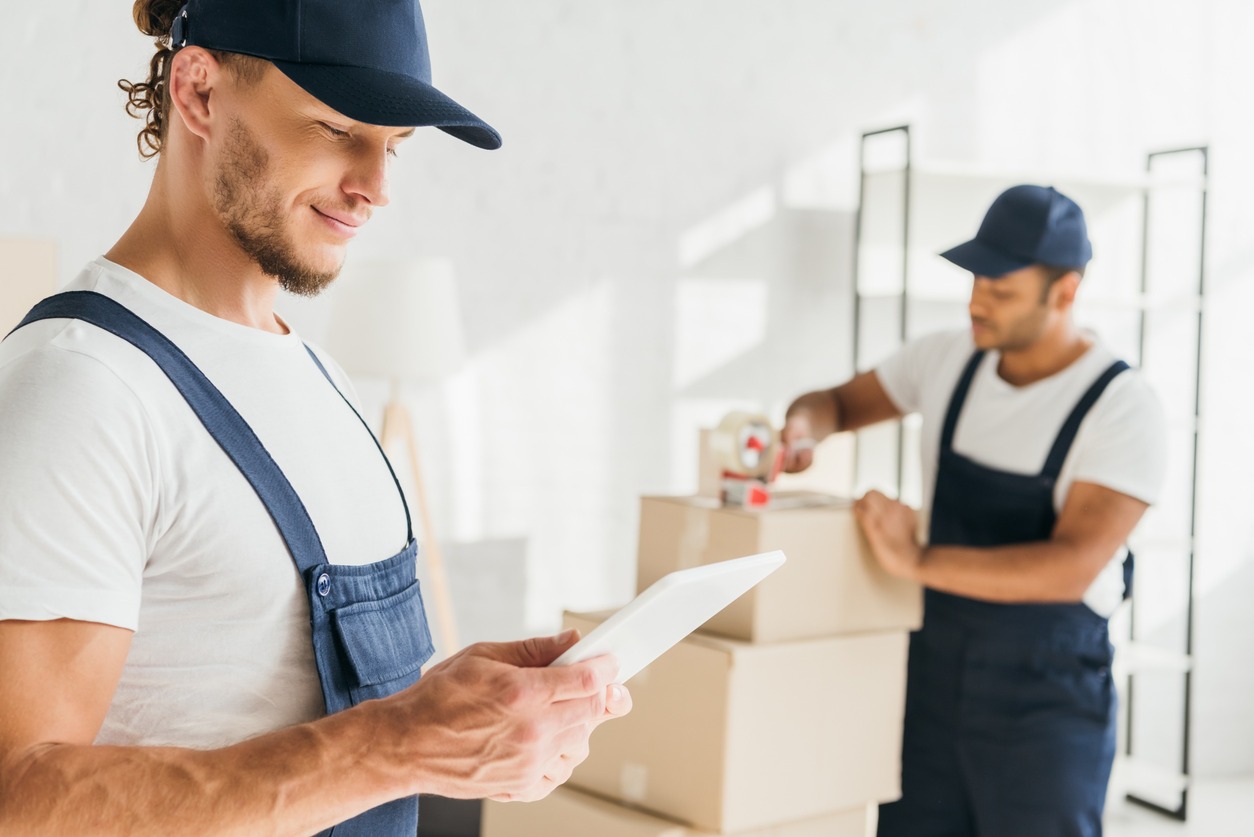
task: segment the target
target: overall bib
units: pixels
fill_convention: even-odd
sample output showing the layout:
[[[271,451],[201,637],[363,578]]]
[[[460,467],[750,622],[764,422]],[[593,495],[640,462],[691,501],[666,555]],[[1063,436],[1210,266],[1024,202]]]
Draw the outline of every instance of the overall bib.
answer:
[[[1087,837],[1101,834],[1101,813],[1115,749],[1116,702],[1110,668],[1113,653],[1105,619],[1083,604],[1000,604],[926,589],[923,626],[910,639],[902,766],[902,800],[880,807],[879,837]],[[981,465],[953,451],[954,430],[984,352],[973,354],[951,398],[942,431],[930,529],[931,546],[991,547],[1048,540],[1056,523],[1053,490],[1081,422],[1111,380],[1129,367],[1119,360],[1101,375],[1069,414],[1038,475],[1013,474]],[[1130,582],[1131,562],[1125,562],[1125,589]]]
[[[329,564],[316,529],[298,495],[247,423],[218,390],[174,343],[120,304],[96,292],[76,291],[55,295],[36,305],[18,327],[43,319],[75,319],[87,322],[126,340],[151,357],[179,391],[212,436],[252,485],[282,536],[301,579],[309,605],[314,655],[327,713],[335,713],[368,699],[392,695],[418,681],[422,666],[434,652],[416,575],[417,548],[406,504],[407,544],[399,553],[383,561],[359,566]],[[417,796],[391,801],[321,833],[322,837],[413,837],[417,830],[418,810]],[[322,374],[332,381],[312,351],[308,352]]]

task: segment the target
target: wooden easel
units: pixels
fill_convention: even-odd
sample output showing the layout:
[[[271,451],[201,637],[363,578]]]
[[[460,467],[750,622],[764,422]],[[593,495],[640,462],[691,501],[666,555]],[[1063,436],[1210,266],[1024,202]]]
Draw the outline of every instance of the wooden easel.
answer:
[[[421,522],[420,553],[424,556],[429,584],[426,597],[434,606],[442,652],[439,656],[446,657],[459,650],[460,646],[457,636],[452,602],[449,591],[443,558],[432,525],[424,484],[421,476],[416,439],[414,434],[411,415],[394,391],[385,409],[379,442],[386,452],[393,448],[392,437],[400,437],[408,451],[408,459]]]

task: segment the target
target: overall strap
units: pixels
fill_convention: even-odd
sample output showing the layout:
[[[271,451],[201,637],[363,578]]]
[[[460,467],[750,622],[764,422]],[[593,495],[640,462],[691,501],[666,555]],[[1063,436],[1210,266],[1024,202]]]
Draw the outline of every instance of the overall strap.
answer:
[[[184,398],[208,431],[253,487],[276,525],[296,565],[303,572],[327,561],[324,549],[309,514],[294,489],[251,428],[224,396],[175,344],[150,325],[119,303],[99,293],[88,291],[73,291],[54,295],[36,305],[16,328],[44,319],[76,319],[92,324],[125,340],[148,355],[161,369]]]
[[[1053,445],[1040,475],[1057,479],[1083,420],[1112,380],[1130,367],[1124,360],[1117,360],[1093,383],[1073,409],[1063,425]]]
[[[344,401],[361,423],[374,443],[387,467],[399,494],[405,513],[407,524],[407,543],[413,540],[413,534],[412,521],[409,507],[399,480],[391,463],[383,449],[380,441],[374,434],[367,423],[356,408],[335,383],[320,360],[311,348],[306,344],[305,349],[323,375]]]
[[[985,356],[985,351],[977,350],[969,360],[952,395],[945,418],[940,443],[940,451],[946,451],[952,449],[952,444],[957,422],[960,415],[977,369]]]

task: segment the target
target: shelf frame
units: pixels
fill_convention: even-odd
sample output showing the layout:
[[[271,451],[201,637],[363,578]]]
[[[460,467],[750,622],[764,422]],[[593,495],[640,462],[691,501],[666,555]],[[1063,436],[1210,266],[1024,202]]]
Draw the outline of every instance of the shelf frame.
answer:
[[[853,292],[852,356],[855,375],[860,373],[863,360],[861,349],[863,323],[862,310],[864,301],[871,298],[883,299],[897,297],[899,306],[899,345],[904,345],[909,336],[909,313],[910,269],[909,265],[911,204],[913,173],[913,159],[911,130],[908,123],[865,132],[861,135],[859,147],[859,198],[855,221],[852,280]],[[868,179],[875,174],[867,169],[868,143],[892,134],[901,134],[904,145],[904,161],[900,170],[902,178],[902,233],[901,237],[902,259],[900,292],[896,294],[879,294],[863,295],[861,289],[861,243],[863,236],[864,214]],[[905,480],[905,428],[899,421],[896,430],[896,492],[899,497]],[[856,444],[854,450],[854,480],[857,485],[860,471],[861,446]]]
[[[1187,820],[1190,782],[1193,653],[1195,614],[1195,573],[1197,543],[1199,456],[1200,452],[1205,303],[1207,271],[1207,247],[1209,146],[1199,145],[1152,152],[1147,155],[1145,166],[1147,181],[1152,181],[1155,163],[1178,155],[1198,155],[1200,163],[1199,251],[1197,255],[1197,275],[1195,317],[1196,346],[1192,412],[1192,453],[1189,510],[1189,531],[1184,546],[1187,575],[1185,597],[1185,647],[1183,659],[1188,662],[1181,674],[1184,682],[1180,776],[1184,778],[1179,791],[1179,804],[1173,808],[1133,792],[1125,794],[1128,801],[1182,822]],[[1150,237],[1149,230],[1153,189],[1146,187],[1143,196],[1140,291],[1143,299],[1149,296]],[[1134,759],[1133,724],[1137,692],[1135,686],[1137,670],[1128,671],[1125,690],[1127,705],[1125,717],[1125,756]],[[1147,337],[1146,309],[1142,307],[1139,322],[1138,346],[1143,362]],[[1130,642],[1137,646],[1137,604],[1134,596],[1130,603]],[[1150,649],[1152,653],[1172,653],[1162,649]]]

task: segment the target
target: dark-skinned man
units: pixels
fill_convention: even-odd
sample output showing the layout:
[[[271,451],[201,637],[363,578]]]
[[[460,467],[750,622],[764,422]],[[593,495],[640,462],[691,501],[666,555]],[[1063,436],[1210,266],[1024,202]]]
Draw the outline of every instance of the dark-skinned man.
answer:
[[[1116,706],[1107,623],[1131,583],[1125,541],[1160,490],[1165,466],[1165,426],[1160,405],[1143,378],[1073,320],[1073,305],[1092,251],[1081,207],[1053,188],[1021,184],[1002,193],[990,207],[975,238],[941,255],[972,274],[969,329],[936,334],[909,344],[878,367],[832,389],[803,395],[790,406],[782,435],[789,472],[809,467],[813,448],[799,443],[919,412],[924,495],[921,513],[874,490],[857,501],[855,512],[874,555],[891,574],[920,582],[925,588],[924,626],[911,637],[903,752],[902,799],[880,808],[879,837],[1047,837],[1098,835],[1115,745]]]

